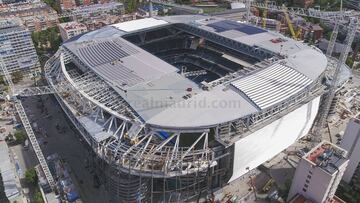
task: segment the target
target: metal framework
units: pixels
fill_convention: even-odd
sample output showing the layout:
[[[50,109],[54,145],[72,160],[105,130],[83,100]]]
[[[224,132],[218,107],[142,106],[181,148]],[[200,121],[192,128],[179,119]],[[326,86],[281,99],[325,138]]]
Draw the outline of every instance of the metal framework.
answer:
[[[333,22],[337,21],[342,22],[348,22],[350,18],[356,16],[358,13],[354,11],[343,11],[345,12],[337,11],[322,11],[318,9],[311,8],[305,9],[307,8],[291,7],[287,7],[287,12],[292,13],[290,14],[296,15],[310,17],[326,20],[333,21]],[[259,8],[267,9],[273,11],[279,12],[283,12],[283,7],[281,6],[276,5],[274,2],[270,3],[266,3],[251,1],[251,6]]]
[[[20,100],[19,100],[15,97],[13,97],[14,105],[21,120],[23,124],[25,130],[32,146],[35,152],[37,158],[48,182],[51,188],[55,188],[55,182],[53,177],[50,171],[45,158],[40,147],[29,121],[25,111],[22,105]],[[10,88],[12,93],[11,96],[15,95],[16,92],[15,87],[12,81],[11,76],[8,71],[1,59],[0,60],[0,65],[3,72],[6,80]]]
[[[336,66],[332,80],[329,88],[329,92],[327,94],[324,105],[324,108],[319,121],[318,123],[320,130],[322,127],[325,123],[329,113],[330,108],[336,93],[339,83],[338,85],[340,73],[341,66],[342,67],[345,63],[348,55],[353,41],[357,30],[359,25],[360,24],[358,19],[354,18],[352,18],[348,27],[348,33],[345,40],[346,45],[341,53],[340,57],[336,65]],[[317,134],[319,134],[319,129]]]
[[[177,130],[171,131],[167,131],[167,137],[162,134],[161,129],[151,129],[146,127],[122,98],[119,94],[92,72],[84,72],[72,70],[67,70],[67,65],[70,61],[65,62],[64,57],[70,53],[61,53],[66,51],[62,48],[46,65],[46,76],[50,84],[55,90],[57,99],[74,124],[97,155],[110,166],[116,166],[116,169],[122,173],[131,175],[145,179],[151,178],[163,178],[167,179],[187,175],[196,175],[198,172],[205,171],[217,165],[214,152],[209,145],[209,130],[206,129],[195,132],[191,132],[198,138],[189,146],[181,146],[179,141],[188,136],[186,132],[182,132]],[[91,123],[91,126],[101,129],[102,137],[92,133],[86,128],[82,122],[84,119]],[[60,60],[60,63],[50,63],[55,60]],[[101,84],[100,87],[95,84]],[[58,91],[60,87],[64,87]],[[73,58],[74,61],[78,59]]]
[[[190,25],[186,24],[177,24],[176,26],[180,29],[184,31],[192,34],[196,36],[205,38],[209,41],[225,46],[233,50],[240,52],[244,54],[253,56],[257,58],[258,59],[262,60],[276,56],[276,54],[269,51],[263,49],[259,47],[255,47],[240,43],[240,42],[227,38],[212,32],[209,32],[205,30],[199,28],[194,24]]]

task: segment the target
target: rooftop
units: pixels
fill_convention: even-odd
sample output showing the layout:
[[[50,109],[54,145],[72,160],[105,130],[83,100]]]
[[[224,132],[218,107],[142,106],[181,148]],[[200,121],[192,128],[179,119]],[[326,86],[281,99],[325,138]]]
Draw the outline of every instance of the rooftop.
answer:
[[[288,203],[315,203],[315,202],[304,197],[303,195],[298,194]],[[346,202],[339,198],[340,197],[334,196],[332,199],[327,201],[326,203],[346,203]]]
[[[90,69],[110,85],[141,117],[146,122],[154,126],[191,128],[200,126],[205,127],[213,126],[219,123],[231,121],[269,108],[309,87],[320,75],[325,69],[327,65],[327,58],[318,49],[293,40],[280,34],[271,32],[255,26],[222,19],[197,15],[185,15],[143,19],[120,23],[105,27],[101,29],[84,34],[68,41],[63,45],[83,62]],[[169,26],[176,26],[180,23],[199,28],[206,32],[219,35],[229,40],[233,40],[241,46],[246,46],[255,49],[261,49],[277,57],[279,61],[271,62],[266,66],[251,74],[236,78],[231,81],[231,85],[221,84],[210,90],[202,90],[197,83],[181,75],[179,69],[175,67],[126,40],[121,36],[133,33]],[[271,76],[277,72],[276,78]],[[253,64],[241,65],[248,66]],[[247,55],[250,53],[241,53]]]
[[[304,158],[312,164],[317,166],[321,168],[328,173],[333,174],[338,171],[338,167],[339,169],[347,160],[346,156],[347,152],[346,151],[331,143],[326,141],[323,141],[318,145],[307,153],[303,158]]]
[[[59,27],[64,28],[62,29],[69,30],[83,28],[85,29],[86,27],[84,24],[74,21],[70,22],[64,23],[59,24]]]
[[[123,6],[123,4],[118,2],[107,2],[107,3],[100,4],[102,3],[87,5],[85,5],[79,6],[75,8],[74,8],[72,12],[76,13],[77,12],[84,12],[89,11],[95,12],[93,11],[110,10],[117,9],[117,7],[122,6]]]

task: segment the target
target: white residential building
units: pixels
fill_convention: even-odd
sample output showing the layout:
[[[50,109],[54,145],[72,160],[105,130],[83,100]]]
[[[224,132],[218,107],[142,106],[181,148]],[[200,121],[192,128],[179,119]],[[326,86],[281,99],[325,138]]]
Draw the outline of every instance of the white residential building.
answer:
[[[359,166],[360,160],[360,114],[354,118],[350,120],[345,131],[342,142],[341,143],[341,148],[342,148],[348,151],[349,163],[347,168],[343,176],[343,180],[348,183],[354,182],[355,183],[360,183],[360,177],[356,177],[356,176],[360,176],[360,164]]]
[[[5,19],[7,20],[0,20],[0,58],[10,73],[18,70],[25,71],[30,71],[30,69],[35,69],[39,68],[38,58],[36,52],[29,30],[19,24],[17,21],[13,20]],[[0,72],[0,76],[4,73]]]
[[[58,25],[59,27],[60,33],[63,41],[65,41],[73,37],[86,32],[88,31],[87,27],[84,24],[73,21],[72,22],[64,23],[62,23]]]
[[[322,203],[339,202],[337,197],[335,195],[336,190],[348,163],[347,155],[346,151],[329,142],[324,141],[318,145],[302,157],[296,170],[289,193],[287,202],[299,202],[294,200],[300,196],[307,200],[309,200],[318,203]]]

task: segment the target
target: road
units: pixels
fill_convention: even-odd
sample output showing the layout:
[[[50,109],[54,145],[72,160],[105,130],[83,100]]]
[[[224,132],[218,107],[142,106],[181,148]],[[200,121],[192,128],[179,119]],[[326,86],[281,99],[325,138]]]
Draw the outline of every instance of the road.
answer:
[[[82,200],[87,203],[96,203],[100,202],[104,203],[109,202],[108,197],[103,185],[98,188],[93,188],[93,174],[91,169],[87,169],[85,161],[89,156],[90,149],[85,142],[81,142],[80,135],[72,125],[59,105],[53,95],[44,95],[42,96],[30,97],[23,99],[23,104],[31,123],[36,122],[37,128],[40,129],[40,133],[35,133],[39,141],[45,157],[54,153],[58,153],[60,156],[67,164],[70,168],[73,181],[79,192]]]

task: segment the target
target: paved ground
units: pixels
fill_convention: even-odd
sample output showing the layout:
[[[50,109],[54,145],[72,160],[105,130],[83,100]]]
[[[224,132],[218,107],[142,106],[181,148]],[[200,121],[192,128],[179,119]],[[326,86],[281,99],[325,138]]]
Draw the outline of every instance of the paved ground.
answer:
[[[34,121],[38,127],[34,129],[38,131],[37,136],[42,149],[45,156],[55,153],[58,153],[62,159],[66,161],[71,171],[71,175],[74,183],[79,190],[81,198],[85,203],[96,203],[100,202],[104,203],[109,202],[103,185],[99,188],[94,187],[92,170],[86,168],[85,161],[89,155],[89,149],[86,144],[80,141],[80,136],[76,129],[72,125],[53,96],[47,95],[25,98],[23,103],[30,121],[34,124]],[[56,124],[60,126],[60,128],[56,128]]]
[[[21,185],[21,181],[23,180],[25,171],[30,168],[36,165],[37,161],[34,153],[25,153],[23,149],[23,146],[19,144],[19,145],[8,146],[11,163],[13,164],[14,175],[15,173],[16,184],[20,193],[19,197],[15,199],[10,200],[12,201],[16,201],[19,203],[27,203],[29,198],[27,194],[25,194],[27,190],[29,189],[23,186],[25,185]],[[0,120],[0,127],[5,128],[5,132],[1,133],[1,136],[0,134],[2,140],[10,133],[15,133],[14,124],[8,121],[14,120],[14,116],[11,114],[7,115],[2,111],[0,112],[2,120]],[[6,104],[1,105],[4,107],[5,105]],[[17,167],[14,166],[16,165]]]

